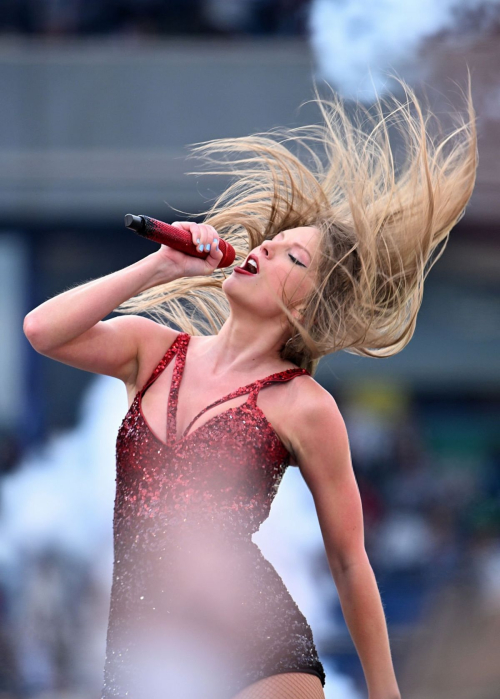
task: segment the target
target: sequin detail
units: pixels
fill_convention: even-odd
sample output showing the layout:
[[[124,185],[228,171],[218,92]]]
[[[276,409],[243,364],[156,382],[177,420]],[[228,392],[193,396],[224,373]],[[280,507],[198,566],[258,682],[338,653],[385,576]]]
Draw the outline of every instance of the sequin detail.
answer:
[[[262,386],[310,373],[298,367],[279,372],[234,391],[201,410],[178,439],[176,431],[177,400],[190,334],[180,332],[144,386],[136,395],[119,428],[116,444],[116,491],[113,522],[114,558],[102,699],[113,697],[141,699],[170,696],[178,698],[229,699],[253,682],[276,673],[302,671],[316,674],[325,686],[325,672],[316,650],[311,628],[277,572],[251,538],[267,517],[291,456],[256,402]],[[151,431],[140,408],[143,394],[176,355],[167,410],[167,438],[165,443]],[[191,425],[209,408],[242,394],[250,395],[245,403],[218,413],[190,433]]]

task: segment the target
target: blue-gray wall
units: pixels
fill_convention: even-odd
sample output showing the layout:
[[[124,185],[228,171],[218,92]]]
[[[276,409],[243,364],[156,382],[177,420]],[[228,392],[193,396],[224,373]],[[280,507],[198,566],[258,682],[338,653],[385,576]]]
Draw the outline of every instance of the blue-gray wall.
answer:
[[[213,138],[244,135],[281,126],[296,126],[321,120],[314,104],[299,105],[313,98],[314,61],[308,43],[301,39],[238,39],[223,42],[216,39],[128,39],[4,40],[0,45],[0,230],[19,236],[28,257],[18,274],[30,277],[29,288],[12,300],[26,311],[65,289],[132,263],[152,250],[152,245],[123,228],[124,213],[144,213],[170,221],[183,218],[169,206],[195,213],[207,207],[228,181],[221,177],[194,178],[183,173],[203,168],[199,161],[186,159],[189,144]],[[343,353],[323,359],[316,378],[334,393],[339,385],[373,376],[407,382],[423,390],[498,390],[500,379],[498,292],[500,200],[494,172],[489,165],[478,178],[478,185],[463,222],[454,231],[447,250],[429,276],[415,335],[408,347],[396,357],[382,360],[358,358]],[[78,395],[92,376],[36,355],[28,346],[30,384],[40,400],[38,409],[25,397],[19,404],[31,406],[24,420],[38,432],[41,426],[72,421]],[[490,165],[499,143],[486,137],[479,143]],[[27,372],[11,370],[12,385],[21,386]],[[11,347],[0,342],[0,364],[6,366]],[[0,423],[11,424],[13,415],[0,416]],[[451,78],[453,61],[448,72],[440,59],[441,70]],[[432,83],[437,92],[446,86]]]

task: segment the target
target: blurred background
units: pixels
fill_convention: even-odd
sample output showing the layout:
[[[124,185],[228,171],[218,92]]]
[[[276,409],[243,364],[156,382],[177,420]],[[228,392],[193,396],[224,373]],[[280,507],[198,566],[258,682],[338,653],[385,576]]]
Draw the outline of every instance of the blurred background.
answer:
[[[123,227],[124,213],[142,213],[171,222],[206,208],[227,183],[223,178],[185,176],[199,164],[186,160],[188,144],[216,137],[241,136],[275,127],[320,122],[319,112],[313,104],[313,80],[326,81],[351,104],[356,99],[369,106],[376,97],[399,92],[386,73],[394,69],[422,95],[422,88],[445,127],[453,108],[460,109],[469,65],[479,130],[479,169],[476,189],[465,216],[453,231],[447,249],[429,275],[415,335],[407,348],[395,357],[375,360],[339,353],[322,359],[315,377],[336,399],[347,423],[355,472],[363,500],[366,544],[384,604],[396,671],[403,699],[496,699],[500,694],[500,311],[498,302],[500,286],[500,2],[473,0],[385,0],[148,0],[3,0],[0,10],[0,468],[0,697],[98,698],[101,686],[112,567],[112,522],[115,435],[127,408],[125,387],[115,379],[83,372],[36,354],[22,332],[23,315],[56,293],[127,266],[157,248]],[[367,697],[361,666],[343,617],[324,551],[312,499],[298,469],[288,469],[268,519],[254,538],[277,569],[310,622],[327,675],[326,699]]]

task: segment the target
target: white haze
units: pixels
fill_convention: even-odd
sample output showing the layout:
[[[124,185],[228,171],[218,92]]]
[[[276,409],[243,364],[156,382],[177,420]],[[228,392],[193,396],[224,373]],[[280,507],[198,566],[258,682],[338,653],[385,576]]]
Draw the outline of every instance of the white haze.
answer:
[[[391,72],[404,73],[408,80],[425,78],[426,70],[425,56],[418,54],[426,40],[444,31],[452,42],[455,34],[465,31],[482,31],[499,18],[500,0],[385,0],[378,2],[371,0],[312,0],[308,17],[308,29],[317,67],[316,78],[325,79],[346,98],[354,98],[368,103],[395,87],[386,75]],[[467,26],[466,13],[475,12],[474,28]]]
[[[23,573],[22,562],[31,556],[48,549],[64,552],[85,562],[94,580],[98,581],[103,595],[109,600],[112,570],[112,513],[115,485],[115,442],[119,425],[127,409],[126,392],[120,381],[99,375],[90,385],[82,401],[79,424],[76,428],[52,435],[39,449],[25,456],[17,471],[5,477],[3,483],[2,517],[0,521],[0,567],[15,597],[16,578]],[[333,578],[327,570],[320,579],[312,570],[314,559],[322,556],[324,549],[312,498],[297,468],[290,467],[286,473],[268,519],[254,538],[265,556],[273,563],[311,625],[318,647],[335,630],[330,611],[338,602]],[[338,674],[334,665],[322,657],[327,675],[326,698],[360,699],[350,679]],[[92,671],[98,683],[104,661],[105,625],[101,625],[95,632]]]

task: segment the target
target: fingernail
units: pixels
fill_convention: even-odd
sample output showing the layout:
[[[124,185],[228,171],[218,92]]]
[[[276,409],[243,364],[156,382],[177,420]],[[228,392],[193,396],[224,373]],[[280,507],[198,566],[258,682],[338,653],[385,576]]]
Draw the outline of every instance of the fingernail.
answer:
[[[204,249],[204,248],[203,244],[200,244],[198,249],[200,250],[198,251],[203,251]]]
[[[199,244],[200,243],[200,239],[199,236],[196,240],[196,243]]]
[[[214,238],[214,241],[213,241],[216,246],[218,246],[218,239]]]
[[[210,250],[210,243],[209,243],[205,245],[205,250],[208,251]]]

